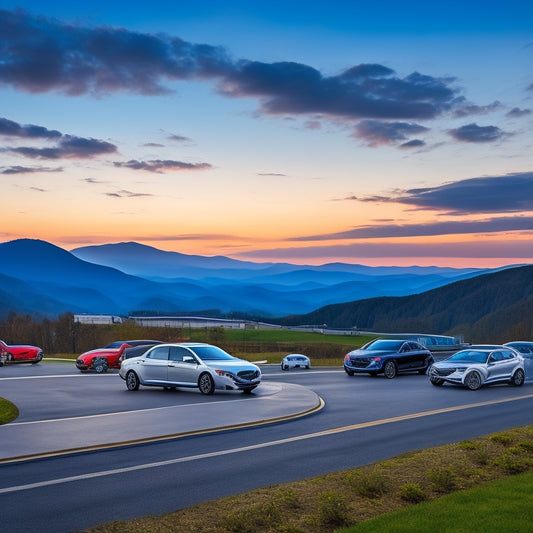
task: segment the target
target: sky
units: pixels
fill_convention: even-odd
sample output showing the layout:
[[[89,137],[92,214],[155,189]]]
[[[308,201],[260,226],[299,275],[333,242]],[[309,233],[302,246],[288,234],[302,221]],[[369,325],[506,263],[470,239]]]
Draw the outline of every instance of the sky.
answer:
[[[164,250],[208,256],[222,255],[241,260],[317,265],[334,262],[406,266],[495,267],[533,262],[533,3],[522,0],[421,2],[331,0],[327,2],[170,0],[93,2],[0,0],[0,242],[23,238],[42,239],[68,250],[83,246],[134,241]]]

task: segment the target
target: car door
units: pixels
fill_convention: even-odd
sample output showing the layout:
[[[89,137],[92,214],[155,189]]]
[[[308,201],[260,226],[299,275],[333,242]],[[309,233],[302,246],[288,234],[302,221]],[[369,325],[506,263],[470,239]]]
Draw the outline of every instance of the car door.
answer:
[[[157,346],[147,352],[142,360],[139,364],[141,365],[140,373],[142,382],[147,384],[156,383],[164,383],[167,381],[167,377],[169,360],[169,346],[162,345],[164,346]]]
[[[177,386],[197,387],[199,372],[199,363],[195,356],[186,348],[179,346],[171,346],[169,354],[168,371],[167,380],[168,378],[168,383]]]
[[[488,380],[493,381],[497,381],[509,378],[511,374],[514,363],[514,359],[510,357],[512,352],[501,350],[496,350],[491,353],[487,362],[488,376]]]

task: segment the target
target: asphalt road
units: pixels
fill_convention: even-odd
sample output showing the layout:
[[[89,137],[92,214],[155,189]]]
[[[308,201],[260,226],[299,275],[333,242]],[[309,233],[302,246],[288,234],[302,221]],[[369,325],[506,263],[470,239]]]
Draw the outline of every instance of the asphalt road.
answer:
[[[521,389],[503,385],[483,388],[474,392],[451,386],[432,387],[424,375],[402,375],[390,381],[382,377],[348,376],[340,369],[321,369],[282,371],[277,367],[265,367],[264,382],[291,382],[311,388],[325,400],[325,407],[317,413],[282,423],[181,438],[169,441],[0,465],[0,502],[2,530],[11,533],[33,531],[58,533],[79,530],[105,522],[168,512],[198,503],[272,484],[296,480],[363,465],[413,450],[462,440],[512,427],[533,423],[533,382],[528,381]],[[81,375],[68,365],[43,364],[3,367],[0,371],[0,395],[10,399],[16,395],[23,421],[36,421],[43,418],[81,416],[193,402],[234,401],[233,392],[206,397],[192,391],[164,392],[158,389],[143,388],[137,393],[128,393],[117,375]],[[45,379],[50,373],[65,375],[56,379]],[[7,381],[4,377],[23,378]]]

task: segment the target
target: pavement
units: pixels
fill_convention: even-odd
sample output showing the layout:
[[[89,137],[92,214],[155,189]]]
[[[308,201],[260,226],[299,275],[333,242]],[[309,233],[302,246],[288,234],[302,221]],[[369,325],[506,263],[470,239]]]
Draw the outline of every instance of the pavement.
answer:
[[[264,424],[299,417],[321,409],[324,403],[316,393],[300,385],[285,383],[263,383],[252,394],[244,399],[240,394],[235,401],[216,401],[216,394],[209,403],[196,403],[86,416],[22,422],[14,422],[0,426],[0,463],[12,462],[87,451],[176,438],[190,435]]]

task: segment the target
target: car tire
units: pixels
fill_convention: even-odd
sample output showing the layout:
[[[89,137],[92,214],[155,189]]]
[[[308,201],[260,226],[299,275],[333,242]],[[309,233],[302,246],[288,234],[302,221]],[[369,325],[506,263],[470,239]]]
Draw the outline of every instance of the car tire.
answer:
[[[205,372],[201,374],[198,380],[198,387],[201,393],[207,395],[212,395],[215,389],[214,382],[212,377],[209,373]]]
[[[482,385],[482,378],[480,374],[475,370],[470,372],[465,376],[464,381],[464,385],[470,390],[478,390]]]
[[[510,381],[511,385],[516,387],[521,386],[524,384],[525,378],[525,372],[520,368],[515,371]]]
[[[127,389],[131,391],[137,391],[139,388],[140,383],[139,379],[137,375],[134,371],[130,370],[126,375],[126,380],[125,378]]]
[[[93,367],[96,373],[103,373],[107,372],[108,368],[108,363],[106,359],[102,358],[95,358],[93,362]]]
[[[397,367],[395,362],[391,360],[390,360],[385,363],[385,364],[383,368],[383,371],[386,378],[391,379],[395,378],[398,372]]]
[[[6,361],[11,362],[13,362],[14,358],[12,354],[11,353],[7,353],[7,356]]]
[[[281,366],[282,370],[287,371],[289,368],[289,366],[287,365],[283,365]]]

